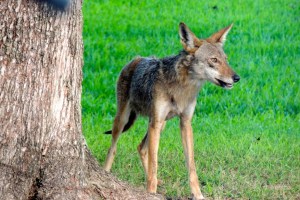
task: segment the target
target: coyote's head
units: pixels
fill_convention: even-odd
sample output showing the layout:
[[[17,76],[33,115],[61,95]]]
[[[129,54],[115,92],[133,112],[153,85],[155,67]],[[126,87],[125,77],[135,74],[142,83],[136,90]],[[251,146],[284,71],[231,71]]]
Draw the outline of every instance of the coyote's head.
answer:
[[[180,23],[179,28],[179,33],[184,50],[194,57],[194,60],[191,67],[191,72],[194,77],[200,80],[207,80],[215,84],[228,89],[232,88],[234,82],[239,82],[240,78],[231,68],[228,63],[226,54],[224,52],[223,47],[226,37],[232,26],[231,25],[217,32],[208,38],[206,39],[198,39],[195,35],[184,23]]]

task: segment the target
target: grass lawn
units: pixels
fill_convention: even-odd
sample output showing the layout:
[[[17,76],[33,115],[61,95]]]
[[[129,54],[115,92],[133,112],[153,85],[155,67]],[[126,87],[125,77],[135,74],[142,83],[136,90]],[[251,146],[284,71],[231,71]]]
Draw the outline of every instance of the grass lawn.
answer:
[[[90,149],[103,166],[110,143],[111,137],[102,133],[110,129],[116,112],[115,87],[118,75],[123,66],[137,55],[162,57],[176,54],[182,49],[178,34],[178,23],[184,21],[200,38],[204,38],[233,22],[233,27],[227,38],[225,49],[232,67],[241,77],[241,81],[231,90],[226,90],[209,83],[205,85],[200,93],[193,121],[196,165],[204,196],[213,199],[300,199],[300,33],[300,4],[298,0],[288,1],[169,1],[165,0],[155,1],[109,1],[85,0],[83,5],[84,23],[84,72],[82,102],[83,131]],[[159,154],[159,177],[164,183],[157,191],[169,197],[189,197],[190,193],[180,136],[178,119],[171,119],[161,135]],[[139,118],[132,129],[121,136],[118,145],[118,149],[112,171],[117,177],[139,187],[145,187],[145,177],[137,151],[137,147],[146,132],[147,126],[147,118]]]

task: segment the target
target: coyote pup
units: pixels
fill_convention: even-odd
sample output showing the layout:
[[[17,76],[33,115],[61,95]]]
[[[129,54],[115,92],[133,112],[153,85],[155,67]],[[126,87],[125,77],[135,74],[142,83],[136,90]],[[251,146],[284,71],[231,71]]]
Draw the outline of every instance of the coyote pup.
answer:
[[[117,102],[118,106],[116,116],[114,120],[112,131],[105,132],[112,135],[112,143],[108,153],[104,168],[106,171],[110,171],[116,151],[117,142],[120,134],[130,128],[138,115],[149,117],[149,124],[147,133],[139,145],[138,150],[147,178],[147,191],[151,193],[156,193],[157,189],[157,159],[160,135],[166,121],[176,116],[180,117],[180,123],[181,135],[187,167],[189,175],[189,182],[193,199],[204,199],[200,189],[194,160],[193,137],[191,122],[196,104],[196,99],[200,89],[205,81],[209,81],[217,85],[227,89],[232,88],[234,83],[239,81],[240,77],[231,69],[227,61],[227,57],[222,47],[223,47],[226,37],[232,26],[231,25],[217,32],[206,39],[199,39],[195,35],[184,23],[179,23],[179,30],[180,40],[183,46],[183,50],[177,55],[160,59],[149,57],[138,57],[133,60],[124,67],[119,77],[117,85]]]

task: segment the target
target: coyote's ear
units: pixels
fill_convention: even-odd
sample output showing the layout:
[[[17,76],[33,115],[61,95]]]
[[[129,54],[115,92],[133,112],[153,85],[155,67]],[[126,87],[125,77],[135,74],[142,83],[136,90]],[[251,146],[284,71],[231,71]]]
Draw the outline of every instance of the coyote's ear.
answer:
[[[198,39],[190,29],[182,22],[179,25],[179,32],[181,44],[182,44],[184,49],[188,52],[190,53],[194,53],[200,46],[202,42]]]
[[[231,29],[233,25],[233,24],[230,25],[222,29],[214,34],[209,38],[207,39],[210,41],[214,43],[219,43],[223,46],[226,40],[226,37],[229,32]]]

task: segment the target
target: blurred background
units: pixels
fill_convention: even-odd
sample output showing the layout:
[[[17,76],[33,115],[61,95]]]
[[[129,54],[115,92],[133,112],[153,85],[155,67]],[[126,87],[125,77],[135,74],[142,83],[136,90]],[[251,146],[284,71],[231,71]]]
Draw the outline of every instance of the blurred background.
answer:
[[[112,136],[101,134],[111,128],[116,110],[115,90],[117,78],[123,66],[136,56],[155,56],[159,58],[179,53],[182,48],[179,40],[178,31],[179,22],[184,21],[199,38],[206,38],[223,27],[235,23],[229,34],[224,48],[231,66],[241,77],[240,82],[236,84],[232,90],[226,90],[209,83],[205,84],[199,95],[193,122],[196,166],[204,195],[212,199],[296,199],[300,198],[300,65],[300,2],[295,0],[283,1],[202,1],[169,1],[165,0],[135,1],[114,1],[84,0],[83,7],[84,27],[83,31],[84,45],[84,56],[82,108],[83,131],[89,147],[103,166]],[[159,178],[164,184],[158,187],[158,192],[172,198],[185,198],[190,196],[187,172],[181,143],[178,119],[172,119],[167,124],[165,129],[162,133],[159,152]],[[133,128],[121,136],[112,172],[119,178],[141,188],[145,188],[145,177],[137,151],[137,147],[147,130],[147,118],[139,118]]]

